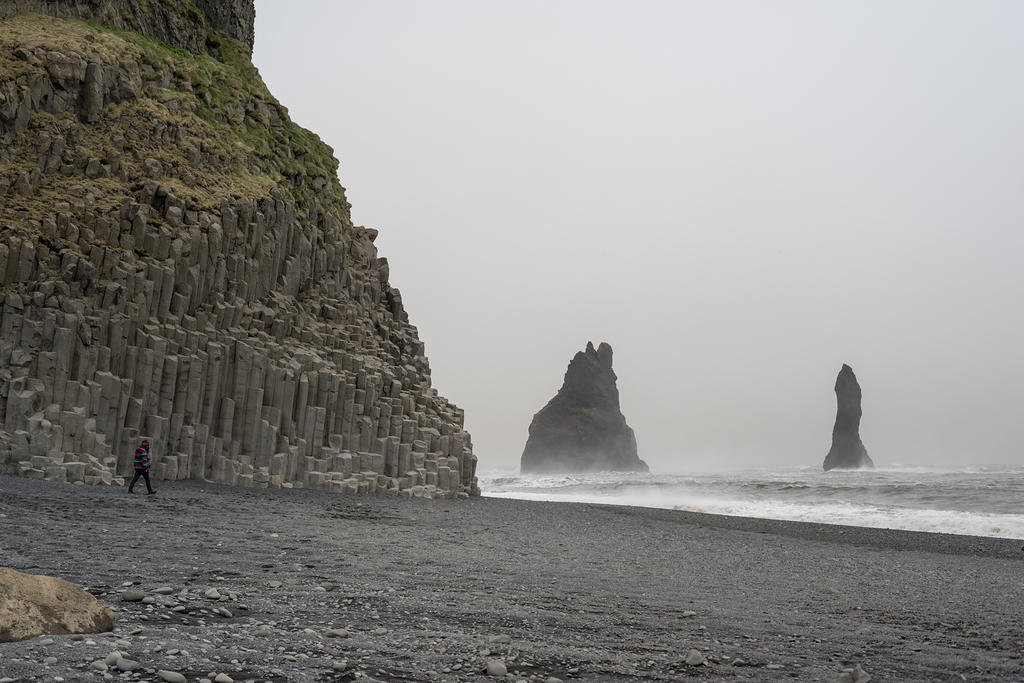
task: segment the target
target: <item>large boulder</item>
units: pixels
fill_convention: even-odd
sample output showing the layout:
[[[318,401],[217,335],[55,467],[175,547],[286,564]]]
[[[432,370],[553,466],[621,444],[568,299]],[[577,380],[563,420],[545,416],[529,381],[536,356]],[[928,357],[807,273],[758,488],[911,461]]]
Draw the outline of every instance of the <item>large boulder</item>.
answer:
[[[0,567],[0,642],[12,642],[40,636],[75,633],[96,633],[112,631],[115,621],[113,613],[100,605],[92,595],[64,580],[48,576],[25,574],[9,568]]]
[[[604,342],[596,349],[589,341],[586,350],[577,353],[568,366],[562,387],[551,401],[535,415],[529,429],[529,437],[521,459],[521,472],[526,473],[547,472],[648,471],[648,467],[638,456],[635,436],[621,412],[615,374],[612,368],[612,348]]]
[[[874,468],[874,466],[859,435],[859,427],[862,414],[861,404],[862,392],[851,366],[844,364],[837,377],[835,388],[837,399],[837,415],[833,430],[832,446],[824,461],[824,470],[841,469]]]

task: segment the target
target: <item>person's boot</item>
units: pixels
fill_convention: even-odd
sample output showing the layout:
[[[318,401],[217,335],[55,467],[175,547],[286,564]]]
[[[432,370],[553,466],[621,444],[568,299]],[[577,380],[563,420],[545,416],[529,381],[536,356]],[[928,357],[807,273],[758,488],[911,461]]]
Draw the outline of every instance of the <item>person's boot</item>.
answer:
[[[133,485],[130,485],[128,488],[128,492],[129,494],[133,494],[134,493],[133,489]]]

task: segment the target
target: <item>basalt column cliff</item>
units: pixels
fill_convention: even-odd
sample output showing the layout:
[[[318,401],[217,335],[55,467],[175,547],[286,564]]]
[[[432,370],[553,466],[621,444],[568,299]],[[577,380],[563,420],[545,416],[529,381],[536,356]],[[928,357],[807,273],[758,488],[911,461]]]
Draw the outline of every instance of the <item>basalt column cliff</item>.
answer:
[[[140,437],[149,438],[157,478],[204,480],[248,486],[301,486],[340,491],[389,491],[406,495],[455,497],[476,494],[475,458],[460,410],[431,389],[429,363],[374,243],[376,231],[353,226],[331,149],[293,122],[267,90],[250,60],[253,35],[254,3],[169,0],[12,0],[0,9],[0,471],[67,482],[121,483]]]

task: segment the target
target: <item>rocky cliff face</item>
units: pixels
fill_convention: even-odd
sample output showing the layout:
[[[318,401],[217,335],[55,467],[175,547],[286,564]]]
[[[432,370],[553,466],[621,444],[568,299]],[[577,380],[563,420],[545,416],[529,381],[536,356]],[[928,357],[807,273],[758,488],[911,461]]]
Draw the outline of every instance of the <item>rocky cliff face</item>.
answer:
[[[861,403],[861,389],[852,368],[844,364],[837,377],[835,388],[837,399],[837,414],[833,431],[832,446],[824,461],[824,470],[839,469],[874,468],[874,466],[859,436],[859,427],[862,414]]]
[[[605,342],[596,349],[589,341],[585,351],[577,353],[569,364],[562,387],[557,394],[534,418],[529,429],[529,436],[521,461],[521,472],[649,471],[647,465],[638,457],[635,436],[621,412],[615,374],[612,368],[612,348]]]
[[[37,2],[14,2],[14,6],[105,18],[118,27],[145,23],[147,35],[190,48],[192,55],[139,35],[73,19],[18,13],[0,23],[0,469],[28,476],[87,483],[121,482],[140,437],[149,438],[158,479],[192,478],[249,486],[295,486],[429,496],[463,496],[476,493],[475,458],[461,411],[432,390],[428,360],[373,243],[377,232],[353,225],[330,147],[294,123],[267,90],[249,60],[253,2]],[[233,28],[231,36],[211,29],[224,23]]]
[[[226,36],[242,44],[251,57],[254,38],[255,9],[253,0],[5,0],[0,7],[0,20],[26,13],[36,13],[65,18],[77,18],[132,32],[168,45],[181,48],[196,54],[217,54],[221,36]]]

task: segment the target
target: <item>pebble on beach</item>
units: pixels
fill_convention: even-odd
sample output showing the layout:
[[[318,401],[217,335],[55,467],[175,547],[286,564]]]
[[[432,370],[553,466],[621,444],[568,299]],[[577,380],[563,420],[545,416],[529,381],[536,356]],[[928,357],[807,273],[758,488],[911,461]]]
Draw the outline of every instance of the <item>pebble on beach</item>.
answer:
[[[868,683],[873,679],[859,664],[852,668],[845,668],[836,680],[836,683]]]
[[[115,665],[118,670],[124,672],[134,671],[142,666],[137,661],[125,658],[120,658],[116,661]]]
[[[495,659],[487,661],[486,671],[487,675],[491,676],[502,677],[506,676],[508,672],[507,667],[504,661]]]

